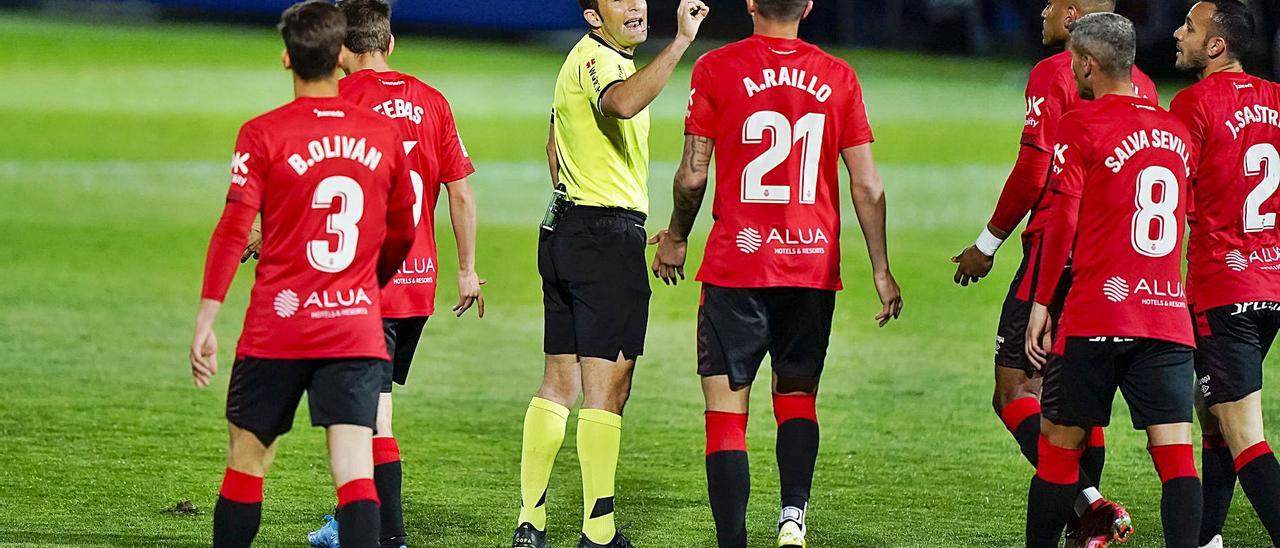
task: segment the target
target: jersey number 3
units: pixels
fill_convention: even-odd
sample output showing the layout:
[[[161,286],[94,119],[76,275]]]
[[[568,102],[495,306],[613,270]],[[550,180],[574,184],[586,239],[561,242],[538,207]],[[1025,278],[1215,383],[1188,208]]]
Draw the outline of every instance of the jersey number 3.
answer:
[[[321,239],[308,242],[307,253],[308,260],[312,267],[322,272],[331,273],[341,272],[351,265],[355,257],[359,233],[357,223],[361,220],[364,210],[364,198],[362,189],[354,179],[344,176],[331,176],[321,181],[313,194],[312,208],[326,210],[331,208],[335,199],[341,199],[339,210],[329,214],[326,218],[327,233],[336,236],[337,244],[336,249],[331,249],[329,240]]]
[[[772,133],[772,141],[769,148],[747,165],[742,174],[741,201],[745,203],[791,203],[791,185],[765,185],[762,178],[788,160],[795,142],[801,143],[799,204],[812,204],[816,202],[816,192],[825,122],[825,115],[820,113],[808,113],[801,117],[793,126],[786,116],[776,111],[760,111],[751,115],[743,126],[743,144],[758,144],[764,142],[766,132]]]

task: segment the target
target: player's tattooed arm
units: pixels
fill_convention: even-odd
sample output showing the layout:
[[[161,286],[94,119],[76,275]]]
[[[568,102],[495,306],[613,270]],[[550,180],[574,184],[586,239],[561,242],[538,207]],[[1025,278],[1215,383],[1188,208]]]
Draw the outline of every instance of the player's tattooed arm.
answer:
[[[555,140],[555,135],[554,116],[549,129],[548,142],[547,140],[546,151],[551,182],[553,189],[559,185],[559,171],[560,165],[557,146]]]
[[[890,269],[887,251],[886,224],[886,203],[883,183],[877,171],[869,143],[841,150],[841,154],[849,172],[852,200],[867,247],[873,271],[873,281],[882,304],[882,310],[874,317],[881,327],[900,316],[903,306],[901,291]]]
[[[450,217],[457,247],[458,261],[458,303],[451,309],[459,318],[475,305],[479,316],[483,319],[485,307],[480,287],[487,282],[476,273],[476,211],[474,197],[468,179],[465,177],[459,180],[446,183],[445,188],[448,193]]]
[[[673,183],[673,210],[668,229],[663,230],[650,238],[649,243],[658,245],[652,268],[654,275],[670,285],[675,285],[685,278],[684,265],[687,252],[687,240],[704,199],[709,172],[710,161],[714,148],[714,140],[705,136],[687,135],[682,159]]]

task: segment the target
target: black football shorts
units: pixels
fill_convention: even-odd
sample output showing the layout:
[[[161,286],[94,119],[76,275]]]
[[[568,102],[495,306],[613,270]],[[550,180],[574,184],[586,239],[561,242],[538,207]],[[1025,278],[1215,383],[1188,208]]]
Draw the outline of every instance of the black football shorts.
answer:
[[[994,362],[996,366],[1023,370],[1030,374],[1037,371],[1026,355],[1025,346],[1025,339],[1036,289],[1035,284],[1036,276],[1026,280],[1031,264],[1031,253],[1033,248],[1029,244],[1023,243],[1023,259],[1012,280],[1001,310],[997,331]],[[1070,286],[1071,274],[1069,268],[1064,272],[1049,308],[1050,316],[1056,320],[1059,316]],[[1033,300],[1023,300],[1018,297],[1019,290],[1025,279],[1029,286],[1029,294]]]
[[[384,333],[392,365],[391,374],[387,376],[381,386],[381,393],[392,393],[393,382],[402,386],[406,384],[410,368],[425,325],[430,317],[423,316],[397,319],[383,318]]]
[[[1200,394],[1208,406],[1234,402],[1262,389],[1263,377],[1263,361],[1280,329],[1280,302],[1263,301],[1234,304],[1195,312],[1196,339],[1195,364]]]
[[[1193,411],[1193,390],[1194,372],[1192,348],[1174,343],[1152,339],[1105,337],[1071,337],[1066,340],[1062,355],[1051,354],[1045,366],[1041,403],[1043,416],[1055,424],[1085,428],[1109,425],[1115,393],[1118,388],[1129,405],[1134,429],[1143,429],[1155,425],[1191,422]]]
[[[305,391],[313,426],[326,427],[337,424],[347,424],[374,428],[380,387],[384,379],[389,376],[390,361],[363,358],[296,360],[274,360],[245,357],[234,362],[227,396],[226,415],[228,421],[255,434],[267,447],[278,437],[291,429],[297,407]]]
[[[648,319],[650,294],[649,273],[645,252],[647,236],[644,228],[645,216],[638,212],[615,208],[572,206],[566,212],[553,232],[543,230],[539,240],[538,265],[543,284],[545,353],[614,360],[620,355],[633,360],[643,353]]]
[[[728,375],[732,388],[752,385],[766,353],[770,356],[773,371],[780,376],[800,380],[818,380],[824,367],[830,337],[836,296],[834,291],[798,288],[727,288],[704,283],[699,309],[697,331],[698,371],[701,376]]]

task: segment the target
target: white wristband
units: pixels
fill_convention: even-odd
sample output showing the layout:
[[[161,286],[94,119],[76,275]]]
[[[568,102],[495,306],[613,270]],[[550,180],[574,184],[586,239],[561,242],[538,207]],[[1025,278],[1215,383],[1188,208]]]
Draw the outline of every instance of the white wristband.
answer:
[[[990,232],[989,228],[984,228],[977,238],[974,245],[981,252],[989,257],[993,257],[1003,243],[1005,241]]]

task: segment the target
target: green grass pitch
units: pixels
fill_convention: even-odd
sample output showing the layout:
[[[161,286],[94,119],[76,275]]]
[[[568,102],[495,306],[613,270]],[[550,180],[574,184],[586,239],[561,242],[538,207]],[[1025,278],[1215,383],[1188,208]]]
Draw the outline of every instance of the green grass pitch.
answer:
[[[210,542],[211,510],[224,466],[224,387],[253,272],[243,267],[219,322],[222,372],[209,390],[192,388],[186,359],[207,240],[221,207],[231,149],[239,123],[290,99],[289,77],[279,66],[280,43],[270,30],[197,26],[123,27],[45,22],[7,13],[0,17],[0,75],[0,407],[0,545],[199,546]],[[952,285],[949,256],[971,240],[986,219],[1014,156],[1023,110],[1024,64],[846,50],[864,84],[878,141],[874,147],[888,191],[891,257],[907,303],[902,320],[877,330],[872,319],[877,307],[856,222],[846,214],[844,278],[819,410],[823,436],[810,518],[812,546],[992,547],[1021,544],[1026,488],[1031,472],[990,408],[992,339],[999,303],[1018,256],[1015,244],[1002,253],[991,279],[967,290]],[[473,180],[480,209],[479,270],[488,279],[486,319],[439,317],[429,324],[409,386],[397,393],[396,430],[406,457],[406,520],[415,547],[502,547],[515,523],[521,421],[542,368],[540,295],[534,245],[548,187],[543,151],[552,84],[564,51],[552,48],[404,39],[392,64],[422,76],[449,96],[478,171]],[[618,489],[620,521],[639,546],[712,547],[714,543],[704,484],[701,400],[694,364],[695,283],[673,289],[655,285],[648,352],[640,362],[625,423]],[[333,504],[321,431],[308,427],[304,410],[268,477],[261,545],[298,545]],[[1102,490],[1130,507],[1138,529],[1133,547],[1159,547],[1158,481],[1138,433],[1118,404]],[[749,514],[753,546],[770,546],[777,512],[772,418],[766,389],[758,385],[750,427],[754,491]],[[653,231],[665,225],[688,85],[687,64],[653,107]],[[572,425],[549,490],[550,530],[557,547],[575,542],[582,508]],[[1265,546],[1264,534],[1241,493],[1225,531],[1232,546]],[[179,517],[163,511],[181,499],[192,499],[203,514]],[[454,267],[452,241],[442,223],[442,273]],[[439,301],[450,305],[457,289],[445,273]],[[704,210],[696,232],[705,235],[710,212]]]

